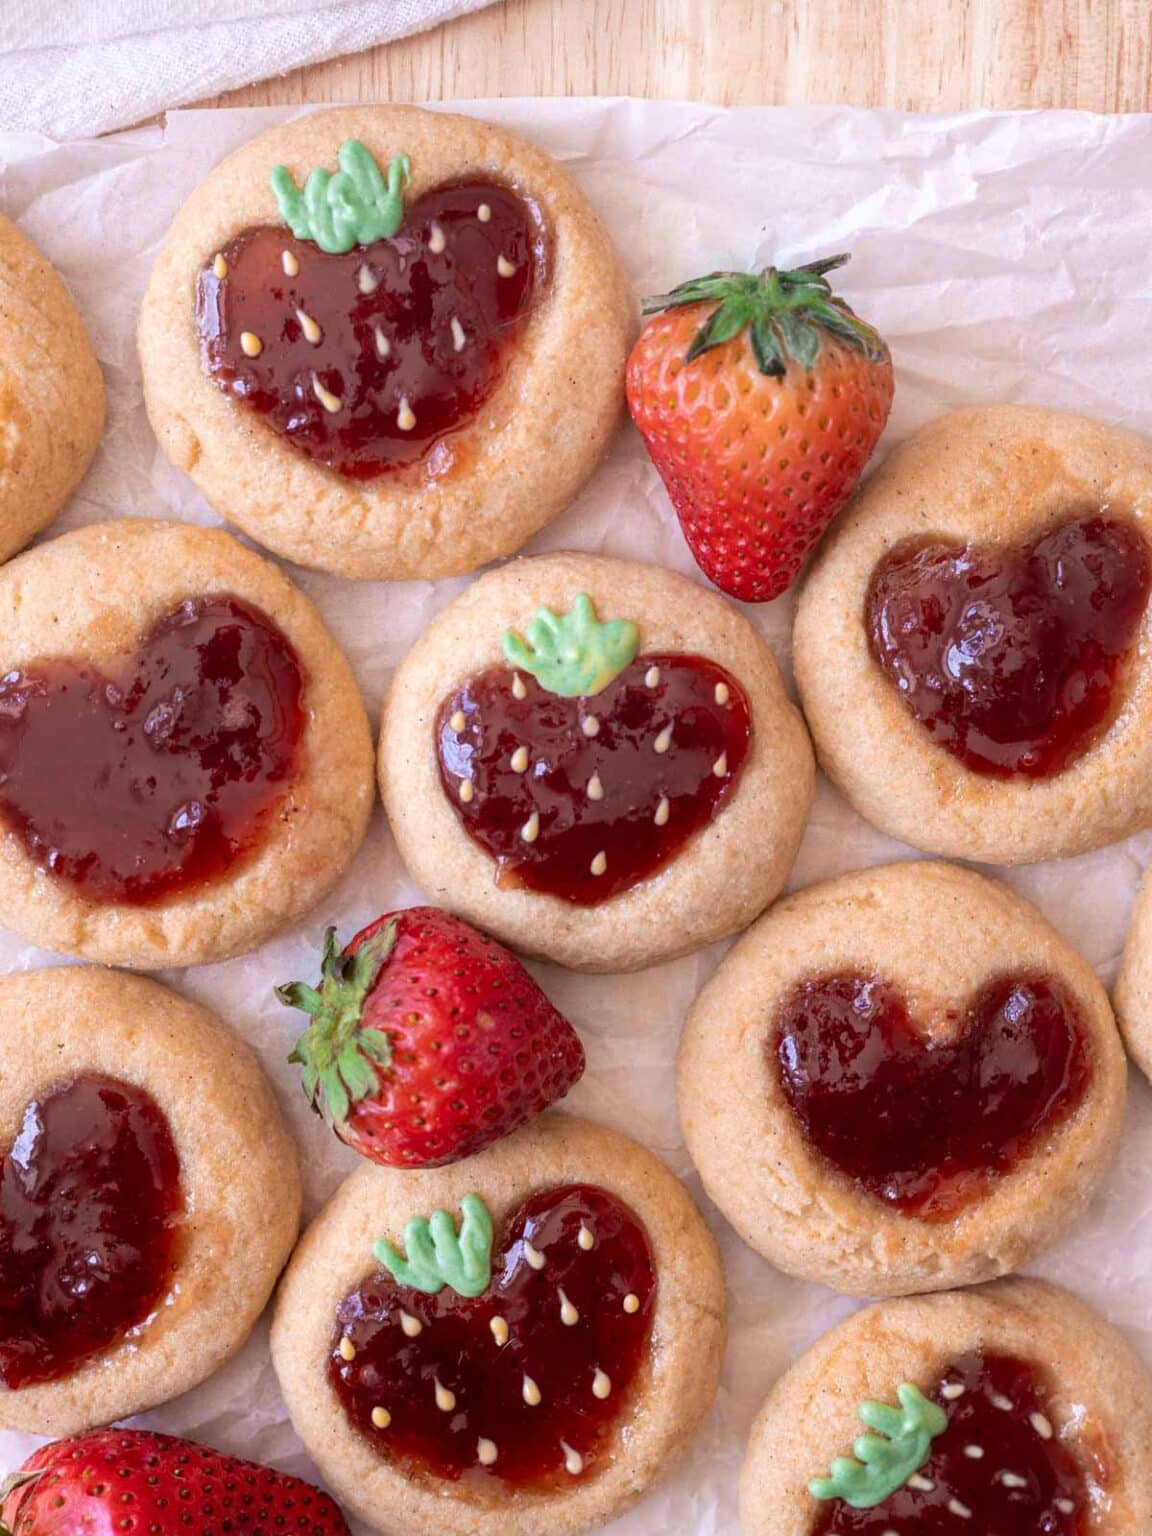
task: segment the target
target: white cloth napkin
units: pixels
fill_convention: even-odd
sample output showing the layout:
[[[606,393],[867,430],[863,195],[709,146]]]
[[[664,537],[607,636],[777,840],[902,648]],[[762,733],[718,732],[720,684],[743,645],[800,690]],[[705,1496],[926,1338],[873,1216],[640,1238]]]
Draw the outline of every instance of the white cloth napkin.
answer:
[[[315,62],[425,30],[492,2],[488,0],[259,0],[0,0],[0,130],[35,130],[57,139],[86,137],[133,124],[160,111]]]

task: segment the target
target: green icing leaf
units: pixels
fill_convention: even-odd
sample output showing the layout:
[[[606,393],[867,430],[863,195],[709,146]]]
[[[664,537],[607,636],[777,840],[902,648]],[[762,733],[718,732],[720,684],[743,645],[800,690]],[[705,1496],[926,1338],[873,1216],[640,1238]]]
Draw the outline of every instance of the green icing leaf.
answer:
[[[313,169],[301,191],[286,166],[275,166],[269,177],[281,214],[297,238],[313,241],[327,253],[344,253],[356,246],[395,236],[404,218],[403,190],[410,177],[410,160],[404,153],[392,157],[386,180],[370,151],[359,140],[347,140],[338,151],[339,172],[332,173],[320,168]]]
[[[528,672],[549,692],[565,698],[592,696],[604,690],[634,658],[639,648],[639,629],[633,622],[619,619],[600,623],[590,596],[583,593],[577,595],[568,614],[558,615],[543,605],[537,611],[523,637],[515,630],[506,631],[502,640],[504,655],[516,668]]]
[[[808,1485],[810,1493],[819,1500],[841,1499],[855,1509],[875,1508],[905,1485],[929,1458],[933,1438],[943,1432],[948,1422],[946,1412],[926,1398],[915,1385],[902,1384],[897,1391],[901,1409],[877,1402],[865,1402],[859,1409],[860,1420],[877,1433],[861,1436],[853,1446],[854,1456],[834,1459],[828,1477],[813,1479]]]
[[[404,1234],[406,1257],[402,1256],[388,1239],[380,1239],[373,1246],[374,1256],[399,1283],[428,1294],[436,1294],[446,1286],[467,1298],[477,1298],[487,1289],[491,1278],[491,1251],[493,1232],[491,1217],[482,1199],[469,1193],[461,1201],[463,1216],[458,1236],[451,1215],[443,1210],[434,1211],[430,1218],[414,1218],[407,1223]]]

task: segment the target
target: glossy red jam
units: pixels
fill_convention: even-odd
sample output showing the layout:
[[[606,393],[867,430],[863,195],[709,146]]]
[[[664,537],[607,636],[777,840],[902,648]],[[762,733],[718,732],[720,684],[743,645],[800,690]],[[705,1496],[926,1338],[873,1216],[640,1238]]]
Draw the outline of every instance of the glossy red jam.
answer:
[[[198,280],[198,313],[205,367],[221,388],[256,412],[311,459],[345,477],[364,481],[422,458],[434,443],[471,419],[495,390],[546,274],[547,239],[537,211],[508,187],[479,181],[436,188],[410,205],[399,235],[337,256],[295,238],[285,226],[251,227],[208,261]]]
[[[442,784],[467,832],[498,861],[501,883],[521,885],[582,905],[593,905],[626,890],[658,871],[722,811],[739,778],[751,738],[750,708],[742,688],[723,668],[700,656],[652,654],[638,657],[605,689],[588,699],[565,699],[543,690],[533,677],[498,666],[470,679],[441,705],[436,726]]]
[[[933,740],[974,771],[994,777],[1055,775],[1077,758],[1110,726],[1118,711],[1125,664],[1137,636],[1152,583],[1152,558],[1143,535],[1128,521],[1100,516],[1065,522],[1024,550],[986,550],[933,543],[897,548],[875,570],[867,601],[867,621],[873,655]]]
[[[0,816],[42,868],[96,900],[145,904],[214,879],[257,846],[265,821],[276,811],[293,776],[306,719],[302,666],[287,639],[262,613],[232,597],[212,597],[189,601],[159,622],[136,652],[102,668],[71,660],[42,661],[0,679]]]
[[[1038,1369],[1018,1359],[973,1352],[962,1357],[945,1373],[932,1397],[948,1414],[948,1427],[933,1440],[930,1459],[908,1484],[875,1508],[858,1510],[839,1499],[820,1505],[811,1536],[1088,1536],[1092,1525],[1090,1491],[1084,1469],[1058,1434],[1046,1410],[1047,1396]]]
[[[410,1474],[504,1484],[527,1490],[548,1490],[593,1475],[612,1450],[616,1428],[627,1417],[634,1386],[646,1359],[656,1288],[653,1259],[645,1231],[631,1211],[603,1189],[571,1185],[537,1193],[512,1215],[494,1242],[492,1283],[481,1297],[469,1301],[447,1287],[434,1297],[399,1285],[386,1273],[374,1274],[341,1302],[329,1360],[329,1378],[348,1415],[381,1455],[403,1464]],[[339,1345],[346,1337],[356,1354],[345,1361]]]
[[[1089,1077],[1089,1053],[1074,1002],[1055,981],[1041,977],[1004,976],[988,985],[963,1013],[948,1014],[959,1030],[951,1040],[930,1041],[911,1019],[900,991],[877,978],[848,974],[814,978],[797,986],[781,1008],[770,1043],[784,1091],[809,1141],[826,1158],[874,1196],[901,1211],[929,1220],[943,1220],[985,1193],[997,1176],[1009,1171],[1072,1112],[1082,1099]]]
[[[21,1128],[0,1168],[0,1379],[9,1390],[63,1377],[144,1322],[161,1300],[171,1279],[178,1218],[182,1208],[179,1162],[165,1117],[149,1095],[137,1087],[102,1076],[84,1075],[61,1083],[27,1106]]]

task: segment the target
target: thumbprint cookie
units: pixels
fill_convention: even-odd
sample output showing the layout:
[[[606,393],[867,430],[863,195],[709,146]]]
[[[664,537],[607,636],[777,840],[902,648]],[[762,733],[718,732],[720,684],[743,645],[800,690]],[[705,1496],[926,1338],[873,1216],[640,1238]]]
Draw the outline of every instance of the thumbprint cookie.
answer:
[[[240,1348],[261,1311],[297,1236],[301,1196],[295,1148],[253,1052],[208,1012],[149,979],[97,968],[68,966],[0,978],[0,1313],[0,1427],[60,1437],[142,1412],[197,1385]]]
[[[79,484],[96,451],[105,419],[105,393],[100,369],[83,322],[62,280],[33,242],[13,223],[0,215],[0,561],[8,558],[51,523]]]
[[[1152,821],[1152,629],[1148,601],[1152,578],[1152,442],[1094,421],[1032,407],[995,407],[956,412],[926,427],[887,460],[831,535],[810,572],[797,611],[794,648],[797,684],[822,767],[860,813],[884,831],[931,852],[1005,865],[1064,857],[1116,841]]]
[[[740,1512],[744,1536],[1144,1536],[1152,1527],[1152,1480],[1147,1465],[1152,1430],[1152,1378],[1121,1335],[1085,1304],[1060,1288],[1038,1281],[1011,1278],[966,1291],[882,1302],[847,1319],[810,1348],[774,1387],[753,1426],[741,1479]]]
[[[439,616],[397,670],[385,708],[379,748],[380,785],[397,843],[411,873],[433,897],[513,946],[584,971],[630,970],[688,952],[743,927],[767,905],[786,880],[810,810],[815,769],[802,718],[786,696],[775,662],[755,629],[724,599],[657,567],[570,553],[518,561],[481,579]]]
[[[279,1293],[272,1331],[273,1360],[295,1428],[338,1498],[374,1530],[389,1536],[502,1536],[558,1536],[599,1524],[635,1501],[691,1441],[715,1394],[725,1332],[723,1278],[715,1245],[685,1190],[663,1165],[633,1141],[588,1122],[552,1113],[470,1159],[432,1171],[389,1170],[367,1164],[343,1185],[299,1245]]]
[[[1114,1156],[1125,1107],[1126,1061],[1106,994],[1092,969],[1066,945],[1035,909],[1000,884],[946,864],[914,863],[863,871],[796,893],[773,908],[739,943],[700,994],[686,1022],[679,1062],[679,1099],[685,1137],[711,1197],[750,1245],[787,1272],[852,1294],[893,1295],[975,1283],[1015,1270],[1056,1239],[1084,1208]]]
[[[225,160],[189,198],[161,249],[143,307],[139,338],[147,407],[161,446],[222,515],[278,554],[305,565],[362,578],[433,578],[462,573],[515,550],[571,501],[604,452],[622,411],[624,366],[634,323],[634,304],[620,262],[590,205],[558,163],[529,143],[487,122],[414,108],[374,106],[317,113],[271,129]]]
[[[251,948],[323,899],[341,875],[361,842],[373,799],[372,752],[367,718],[349,668],[312,606],[276,567],[222,532],[184,525],[126,520],[83,528],[25,554],[0,570],[0,921],[37,945],[93,959],[143,968],[215,961]]]

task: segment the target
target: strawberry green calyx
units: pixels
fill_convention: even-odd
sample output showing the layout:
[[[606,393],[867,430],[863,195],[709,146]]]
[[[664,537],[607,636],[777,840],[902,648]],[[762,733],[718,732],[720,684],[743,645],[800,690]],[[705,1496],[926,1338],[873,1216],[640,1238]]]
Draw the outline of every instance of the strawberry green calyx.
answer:
[[[813,1479],[808,1485],[811,1495],[823,1501],[839,1498],[856,1509],[874,1508],[906,1485],[930,1457],[932,1440],[947,1428],[948,1417],[942,1408],[925,1397],[915,1385],[903,1384],[897,1390],[900,1408],[869,1401],[859,1406],[859,1418],[875,1433],[862,1436],[854,1443],[854,1456],[835,1458],[828,1477]]]
[[[279,165],[270,172],[270,183],[282,216],[298,239],[315,242],[320,249],[334,255],[396,235],[404,219],[404,189],[410,178],[410,157],[397,153],[390,162],[386,180],[370,151],[359,140],[347,140],[338,151],[339,172],[331,173],[319,167],[311,171],[302,190],[286,167]]]
[[[42,1471],[23,1471],[17,1470],[0,1480],[0,1512],[4,1509],[11,1495],[23,1487],[33,1484],[44,1475]],[[0,1517],[0,1536],[13,1536],[9,1526]]]
[[[371,1095],[377,1087],[379,1070],[389,1067],[393,1053],[387,1033],[361,1025],[366,1001],[396,942],[397,924],[394,918],[352,953],[341,952],[334,927],[327,929],[319,987],[294,982],[274,989],[282,1004],[310,1014],[311,1022],[299,1039],[287,1060],[301,1065],[304,1092],[315,1109],[337,1128],[345,1122],[353,1104]]]
[[[462,1219],[458,1235],[451,1215],[443,1210],[435,1210],[429,1218],[413,1218],[406,1225],[404,1234],[405,1258],[388,1239],[379,1239],[373,1246],[374,1256],[399,1284],[433,1295],[448,1286],[463,1297],[476,1298],[487,1289],[491,1279],[492,1219],[484,1203],[476,1194],[466,1194],[461,1201]]]
[[[544,605],[537,610],[523,637],[515,630],[506,631],[501,640],[505,657],[515,667],[534,676],[544,689],[563,698],[590,697],[604,690],[634,658],[639,648],[640,633],[637,625],[628,620],[599,621],[592,600],[586,593],[577,594],[569,612],[560,616]]]
[[[771,377],[782,377],[791,361],[811,370],[819,355],[823,333],[861,352],[874,363],[888,360],[888,348],[873,327],[862,321],[832,289],[825,274],[845,264],[850,258],[842,253],[791,269],[768,268],[758,274],[719,272],[685,282],[668,293],[644,301],[644,315],[700,303],[712,303],[716,306],[695,336],[684,359],[687,363],[747,330],[760,372]]]

